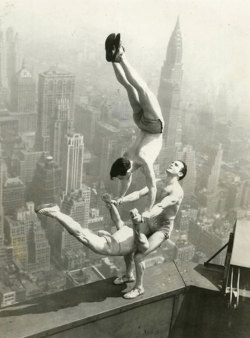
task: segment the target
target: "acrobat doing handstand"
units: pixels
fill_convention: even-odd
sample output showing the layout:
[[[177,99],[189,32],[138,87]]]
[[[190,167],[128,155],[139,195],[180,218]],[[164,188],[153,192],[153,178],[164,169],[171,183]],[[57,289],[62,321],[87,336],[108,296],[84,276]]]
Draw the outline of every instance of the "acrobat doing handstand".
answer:
[[[138,128],[135,141],[124,154],[113,163],[110,172],[111,179],[118,178],[121,182],[121,189],[118,202],[125,196],[131,184],[132,178],[132,174],[140,168],[146,179],[146,184],[149,190],[147,200],[145,207],[145,212],[149,211],[154,205],[156,194],[156,180],[153,166],[162,148],[162,135],[164,127],[164,122],[160,106],[157,99],[145,82],[131,65],[128,60],[125,54],[125,50],[122,44],[120,34],[111,33],[107,38],[105,43],[106,53],[106,60],[112,64],[118,82],[126,89],[128,97],[133,113],[133,119]]]
[[[129,282],[135,282],[134,288],[122,296],[128,299],[134,298],[144,293],[143,282],[144,268],[145,270],[144,258],[153,251],[157,249],[163,242],[169,238],[174,225],[174,221],[183,197],[183,191],[178,181],[186,176],[187,169],[186,164],[181,161],[173,161],[166,171],[167,175],[165,181],[157,181],[157,192],[156,203],[147,215],[147,217],[143,217],[136,208],[130,211],[133,227],[126,226],[121,218],[117,208],[117,201],[111,199],[110,195],[106,194],[103,196],[103,200],[110,212],[110,216],[117,229],[113,235],[106,231],[99,231],[97,235],[91,230],[84,228],[69,216],[61,212],[58,206],[49,204],[42,205],[35,210],[38,214],[54,218],[72,235],[84,245],[93,251],[99,254],[109,256],[124,256],[126,271],[125,275],[117,278],[113,281],[116,285]],[[132,202],[138,200],[149,193],[148,186],[139,191],[136,191],[124,197],[123,203]],[[133,273],[133,259],[135,263],[136,280]]]

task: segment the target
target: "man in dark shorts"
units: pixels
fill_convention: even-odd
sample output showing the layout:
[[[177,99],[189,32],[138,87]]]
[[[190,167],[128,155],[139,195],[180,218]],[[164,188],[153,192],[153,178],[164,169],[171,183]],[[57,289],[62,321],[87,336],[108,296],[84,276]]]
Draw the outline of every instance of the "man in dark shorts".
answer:
[[[169,239],[174,226],[174,221],[184,195],[182,188],[178,181],[185,177],[187,171],[187,167],[185,163],[181,161],[175,161],[171,163],[166,171],[167,175],[165,179],[157,181],[157,190],[156,203],[150,211],[140,215],[137,209],[131,210],[131,214],[134,227],[135,245],[136,247],[134,255],[135,268],[136,272],[136,282],[132,290],[125,294],[124,293],[124,298],[130,299],[135,298],[144,293],[143,282],[144,271],[145,269],[144,258],[158,248],[164,241]],[[126,269],[126,274],[117,279],[115,284],[120,284],[133,281],[135,280],[132,272],[131,255],[130,253],[125,257]],[[136,191],[128,195],[123,198],[123,203],[133,202],[147,195],[150,190],[146,187],[139,191]],[[115,200],[111,203],[118,204]]]
[[[156,193],[156,180],[153,166],[162,148],[162,135],[164,126],[164,122],[160,106],[156,97],[150,90],[147,85],[140,77],[135,70],[130,64],[126,56],[124,47],[122,46],[120,34],[110,34],[106,40],[105,46],[106,50],[106,58],[108,62],[111,62],[118,82],[126,89],[129,101],[133,111],[133,119],[138,128],[136,139],[126,152],[112,164],[110,175],[111,179],[118,178],[121,182],[121,189],[119,197],[121,202],[130,186],[132,179],[132,173],[140,168],[145,177],[148,190],[148,196],[145,211],[150,211],[154,204]]]
[[[144,293],[143,282],[143,275],[145,267],[143,261],[145,257],[160,246],[165,240],[169,240],[170,235],[174,225],[174,220],[180,206],[183,196],[183,191],[178,181],[185,177],[187,169],[185,163],[178,161],[173,161],[168,168],[166,180],[157,182],[157,202],[144,218],[135,208],[131,212],[131,216],[134,227],[134,229],[124,224],[117,208],[117,201],[111,200],[110,195],[106,194],[102,198],[110,212],[111,218],[116,227],[117,231],[113,234],[103,230],[96,233],[86,228],[82,228],[80,224],[73,219],[68,215],[62,213],[57,205],[47,204],[41,206],[36,209],[37,214],[42,215],[56,219],[66,230],[85,246],[98,254],[110,256],[124,256],[126,267],[126,275],[114,279],[114,284],[118,285],[124,283],[135,281],[132,264],[134,259],[136,270],[136,282],[134,288],[123,296],[128,299],[137,297]],[[123,203],[135,201],[148,194],[149,189],[146,187],[139,191],[136,191],[124,197]]]

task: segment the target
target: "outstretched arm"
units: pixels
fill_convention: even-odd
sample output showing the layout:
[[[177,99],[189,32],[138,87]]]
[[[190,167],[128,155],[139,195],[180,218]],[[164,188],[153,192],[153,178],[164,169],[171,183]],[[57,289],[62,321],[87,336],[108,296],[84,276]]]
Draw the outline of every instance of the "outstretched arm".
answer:
[[[145,162],[144,167],[143,166],[146,179],[146,184],[148,188],[148,199],[146,204],[145,211],[150,211],[152,208],[155,202],[156,194],[157,190],[156,185],[156,180],[154,171],[153,164]]]
[[[128,179],[121,180],[121,185],[120,194],[119,194],[121,198],[125,196],[131,184],[132,180],[132,173],[128,178]]]
[[[150,218],[155,217],[162,213],[163,210],[169,206],[177,204],[180,198],[180,197],[177,193],[173,192],[168,195],[169,196],[164,197],[161,201],[153,206],[151,210],[147,212],[147,211],[142,214],[142,217],[146,218]]]
[[[149,188],[145,187],[144,188],[138,191],[135,191],[126,196],[122,198],[122,203],[133,202],[138,200],[142,197],[147,195],[149,190],[147,189]]]

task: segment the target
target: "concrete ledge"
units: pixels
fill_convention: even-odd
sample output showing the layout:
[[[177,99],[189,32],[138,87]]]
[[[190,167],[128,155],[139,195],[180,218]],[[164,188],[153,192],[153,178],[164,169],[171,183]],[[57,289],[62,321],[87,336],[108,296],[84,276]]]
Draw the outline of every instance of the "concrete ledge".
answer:
[[[119,316],[120,324],[118,322],[117,330],[123,322],[123,327],[129,329],[129,325],[132,324],[133,318],[139,322],[147,321],[147,325],[149,325],[149,319],[151,314],[147,305],[151,308],[152,316],[156,318],[153,314],[156,309],[158,316],[162,316],[162,323],[166,314],[162,313],[164,308],[169,315],[168,319],[164,325],[170,326],[174,298],[185,291],[186,286],[183,279],[174,263],[166,263],[147,269],[145,275],[145,294],[133,300],[126,300],[122,298],[122,294],[132,288],[131,284],[120,286],[116,286],[112,284],[112,279],[108,279],[36,299],[6,308],[0,310],[0,338],[41,337],[83,337],[83,332],[82,327],[92,323],[113,316]],[[138,318],[139,309],[130,319],[130,323],[126,318],[120,316],[124,312],[144,307],[145,318],[142,312]],[[142,324],[133,328],[134,337],[142,336],[146,333],[141,331]],[[171,301],[160,306],[157,302],[166,300],[171,297]],[[114,317],[112,324],[114,327],[117,321]],[[153,330],[152,326],[148,326],[148,331]],[[123,337],[130,337],[128,332]],[[72,329],[77,331],[72,335]],[[84,337],[91,336],[84,333]],[[156,307],[152,307],[153,302]],[[106,327],[104,323],[101,327]],[[125,318],[128,323],[124,322]]]

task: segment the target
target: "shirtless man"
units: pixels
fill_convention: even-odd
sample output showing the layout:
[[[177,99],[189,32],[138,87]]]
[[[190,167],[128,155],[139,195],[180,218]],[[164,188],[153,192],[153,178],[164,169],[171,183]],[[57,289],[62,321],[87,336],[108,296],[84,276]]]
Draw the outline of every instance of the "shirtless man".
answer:
[[[156,203],[151,210],[142,215],[138,213],[137,209],[131,210],[132,218],[134,229],[136,249],[135,251],[134,258],[136,274],[136,283],[132,290],[125,294],[123,298],[132,299],[144,293],[143,282],[144,271],[145,269],[144,258],[159,247],[164,241],[170,238],[170,235],[174,225],[174,220],[183,198],[183,190],[178,181],[185,177],[187,171],[187,167],[185,163],[181,161],[175,161],[171,163],[166,171],[167,175],[163,181],[157,181],[157,190]],[[126,267],[126,274],[115,281],[117,285],[130,281],[134,279],[131,266],[132,259],[128,257],[125,257]],[[139,191],[136,191],[128,195],[123,198],[123,203],[132,202],[138,200],[149,193],[148,186]],[[111,202],[116,204],[116,200]]]
[[[107,61],[111,62],[118,82],[126,89],[129,101],[133,111],[133,119],[138,128],[136,139],[129,149],[124,153],[122,157],[117,159],[112,165],[110,173],[111,179],[118,178],[121,182],[121,190],[118,202],[121,202],[129,188],[132,180],[132,173],[141,167],[146,179],[146,184],[148,188],[148,196],[145,211],[149,211],[154,204],[156,195],[156,180],[153,165],[159,154],[162,147],[162,135],[164,126],[164,122],[160,106],[155,96],[149,89],[145,83],[130,64],[125,54],[125,50],[121,43],[120,34],[110,34],[106,40],[105,44]]]
[[[156,203],[148,215],[143,220],[141,215],[135,209],[131,211],[134,229],[127,226],[123,222],[115,205],[117,201],[111,199],[108,194],[104,195],[103,199],[110,212],[111,219],[116,226],[117,230],[113,235],[106,231],[99,231],[98,235],[88,229],[84,228],[69,216],[62,213],[57,205],[49,204],[42,205],[35,210],[40,215],[44,215],[55,219],[72,235],[91,250],[101,255],[118,256],[124,256],[126,267],[126,274],[115,279],[114,284],[118,285],[124,283],[135,281],[132,264],[134,258],[136,269],[136,283],[134,288],[129,292],[124,294],[124,298],[130,299],[138,296],[144,293],[143,284],[143,279],[144,265],[143,261],[144,257],[160,246],[164,240],[169,239],[175,216],[179,208],[183,196],[183,192],[177,180],[185,177],[187,168],[185,164],[180,161],[175,161],[168,167],[166,182],[157,182],[158,187],[157,197],[158,203]],[[146,186],[144,189],[132,193],[124,197],[123,203],[135,201],[148,194],[149,189]]]

